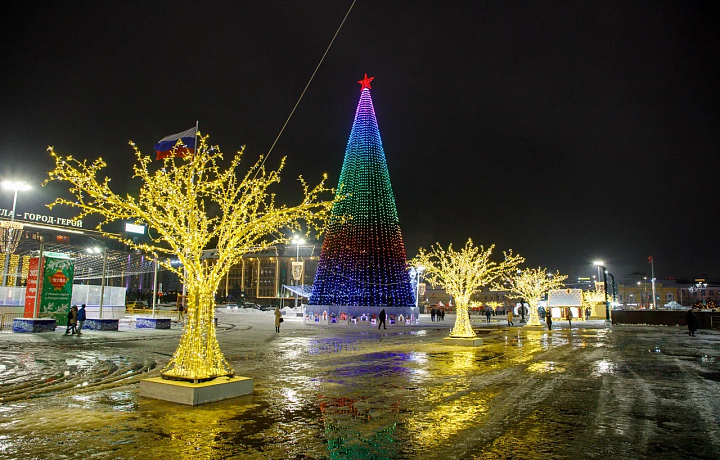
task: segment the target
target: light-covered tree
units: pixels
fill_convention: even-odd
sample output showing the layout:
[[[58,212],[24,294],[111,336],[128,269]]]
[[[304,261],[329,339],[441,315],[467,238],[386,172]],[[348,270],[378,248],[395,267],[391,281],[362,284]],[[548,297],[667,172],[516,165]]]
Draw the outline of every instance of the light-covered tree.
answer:
[[[515,270],[518,264],[524,262],[524,258],[518,255],[513,255],[512,250],[504,252],[504,260],[497,262],[490,260],[494,245],[487,248],[474,246],[470,238],[463,248],[457,251],[452,248],[452,244],[448,245],[447,250],[443,249],[439,244],[433,245],[430,252],[420,249],[419,254],[410,262],[414,266],[420,265],[425,267],[425,277],[431,284],[442,287],[454,298],[456,309],[456,321],[449,337],[471,338],[476,336],[471,326],[468,313],[468,308],[472,295],[478,292],[498,279],[504,278],[511,272]]]
[[[567,279],[567,275],[562,275],[558,272],[548,274],[545,268],[526,268],[515,273],[502,283],[496,283],[493,289],[498,290],[505,290],[506,294],[509,298],[523,299],[529,304],[529,319],[526,325],[533,326],[540,325],[537,308],[540,301],[550,289],[557,289],[563,287],[564,280]]]
[[[136,157],[133,177],[141,180],[138,195],[119,195],[110,188],[110,178],[100,176],[107,163],[101,158],[90,162],[57,155],[52,146],[48,149],[55,161],[55,168],[46,182],[67,181],[74,200],[59,198],[49,206],[66,205],[79,210],[78,219],[91,215],[99,215],[103,220],[96,228],[108,237],[120,240],[131,248],[155,255],[156,262],[169,271],[174,272],[187,287],[187,321],[178,347],[162,374],[166,378],[195,381],[235,375],[218,346],[214,322],[214,293],[230,268],[239,262],[244,254],[287,241],[288,229],[300,231],[302,226],[321,233],[334,200],[323,200],[324,193],[334,191],[324,187],[324,180],[311,189],[300,176],[302,195],[297,206],[275,205],[275,195],[267,189],[278,182],[285,162],[284,157],[277,170],[267,171],[260,160],[243,175],[237,172],[243,151],[236,152],[226,167],[222,166],[224,156],[219,147],[209,145],[207,136],[199,136],[199,145],[195,154],[181,158],[172,154],[157,166],[130,141]],[[137,243],[104,230],[107,223],[128,220],[147,225],[150,243]],[[214,248],[217,258],[213,264],[207,264],[203,257],[203,250]],[[168,257],[179,259],[182,264],[179,268],[170,264]]]
[[[593,290],[589,290],[587,291],[583,291],[582,296],[582,304],[583,310],[589,308],[592,310],[599,303],[604,303],[605,299],[605,295],[603,291]]]
[[[504,306],[504,304],[503,302],[495,301],[490,301],[486,302],[486,305],[490,307],[493,310],[494,314],[499,306]]]

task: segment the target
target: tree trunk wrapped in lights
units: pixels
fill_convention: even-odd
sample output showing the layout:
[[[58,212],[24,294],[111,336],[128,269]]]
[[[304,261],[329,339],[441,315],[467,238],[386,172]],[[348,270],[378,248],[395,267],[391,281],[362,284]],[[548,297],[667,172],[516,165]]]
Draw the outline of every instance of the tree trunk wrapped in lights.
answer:
[[[554,289],[562,288],[567,275],[562,275],[558,272],[548,274],[544,268],[529,268],[518,272],[506,280],[505,284],[496,284],[494,289],[499,290],[506,289],[506,295],[510,298],[520,298],[526,300],[529,305],[529,319],[527,323],[528,326],[537,326],[541,325],[537,310],[539,302],[549,290]]]
[[[471,338],[476,336],[471,326],[468,311],[471,296],[500,278],[505,278],[507,274],[516,269],[517,265],[524,262],[524,258],[518,255],[513,255],[511,250],[504,253],[504,261],[496,262],[489,260],[495,245],[486,249],[482,246],[476,248],[470,238],[464,247],[458,251],[453,250],[451,243],[446,250],[438,244],[432,246],[430,254],[421,248],[418,256],[409,263],[414,266],[425,266],[424,276],[431,284],[441,286],[453,297],[456,307],[456,321],[449,337],[460,338]]]
[[[236,173],[243,151],[237,152],[227,168],[222,167],[223,155],[218,146],[209,146],[206,136],[200,138],[199,147],[194,155],[181,158],[173,154],[165,158],[161,166],[151,169],[151,157],[144,156],[131,141],[136,157],[133,177],[143,181],[137,198],[129,194],[122,196],[111,191],[109,178],[100,179],[98,175],[107,164],[101,157],[91,163],[57,155],[52,147],[48,149],[57,164],[46,183],[54,180],[69,182],[74,201],[58,198],[50,207],[60,204],[79,209],[78,219],[95,213],[104,219],[96,228],[108,237],[118,239],[132,248],[156,255],[156,262],[179,277],[187,287],[187,321],[178,347],[162,374],[166,378],[185,380],[196,382],[222,376],[233,376],[234,372],[219,348],[214,323],[214,294],[231,267],[240,262],[242,255],[288,241],[282,230],[300,230],[301,221],[310,229],[321,233],[334,201],[321,199],[321,195],[335,191],[324,187],[324,181],[311,189],[300,176],[303,193],[301,204],[292,207],[275,205],[274,194],[268,193],[267,188],[280,181],[280,174],[285,162],[284,157],[278,169],[267,172],[260,160],[242,176]],[[150,242],[139,244],[103,230],[107,223],[126,219],[147,225]],[[203,251],[214,246],[217,259],[213,265],[202,259]],[[178,268],[170,264],[169,258],[179,259],[183,265]]]

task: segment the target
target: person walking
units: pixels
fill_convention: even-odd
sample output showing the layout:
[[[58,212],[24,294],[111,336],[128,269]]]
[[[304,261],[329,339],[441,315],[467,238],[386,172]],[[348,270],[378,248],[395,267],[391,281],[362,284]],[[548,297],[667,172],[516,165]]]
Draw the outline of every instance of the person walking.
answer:
[[[383,329],[386,329],[386,325],[385,320],[386,322],[386,316],[385,309],[382,309],[379,315],[378,329],[380,329],[380,325],[384,326],[383,327]]]
[[[72,306],[68,312],[67,321],[67,326],[65,334],[69,334],[72,329],[72,335],[76,335],[77,312],[77,305]]]
[[[512,308],[508,310],[507,314],[507,318],[508,326],[514,326],[513,319],[513,315]]]
[[[487,309],[486,308],[485,313],[487,321],[485,322],[490,323],[491,321],[491,310]]]
[[[689,336],[695,337],[695,331],[698,329],[699,323],[698,319],[692,307],[688,312],[686,316],[686,323],[688,327],[689,332]]]
[[[183,303],[181,302],[178,306],[178,322],[182,321],[184,324],[185,314],[185,309]]]
[[[548,330],[552,330],[552,316],[550,310],[546,310],[545,318],[548,329]]]
[[[572,322],[573,316],[571,309],[571,308],[568,307],[567,312],[567,317],[569,324],[569,328],[573,327],[572,326]]]
[[[431,313],[431,321],[435,321],[436,314],[436,310],[435,307],[432,307],[431,310],[430,315]]]
[[[77,334],[80,335],[82,334],[81,331],[84,323],[86,319],[86,304],[82,304],[80,308],[77,313]]]
[[[587,320],[589,320],[590,315],[591,311],[589,307],[588,306],[585,310],[586,321]]]
[[[275,321],[275,325],[276,333],[280,333],[280,323],[283,322],[282,314],[279,307],[276,307],[275,312],[274,310]]]

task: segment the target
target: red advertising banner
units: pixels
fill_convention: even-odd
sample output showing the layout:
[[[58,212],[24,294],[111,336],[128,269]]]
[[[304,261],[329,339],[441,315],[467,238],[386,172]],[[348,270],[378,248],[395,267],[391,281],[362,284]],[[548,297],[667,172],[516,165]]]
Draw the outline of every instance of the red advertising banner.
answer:
[[[33,318],[35,313],[35,303],[38,292],[38,279],[39,257],[34,257],[29,260],[28,270],[24,312],[23,317],[26,318]]]

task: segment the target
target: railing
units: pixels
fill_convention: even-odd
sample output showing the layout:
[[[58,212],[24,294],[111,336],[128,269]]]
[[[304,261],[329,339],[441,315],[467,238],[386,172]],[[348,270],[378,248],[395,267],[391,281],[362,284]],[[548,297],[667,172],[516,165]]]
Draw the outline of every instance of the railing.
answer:
[[[136,308],[132,309],[128,308],[126,311],[126,315],[143,316],[147,316],[152,315],[153,310],[151,308],[147,309],[140,309]],[[174,310],[156,309],[155,314],[156,316],[177,318],[179,313],[178,310]]]
[[[56,322],[56,326],[67,326],[68,318],[67,319],[68,314],[67,311],[65,312],[57,312],[47,315],[49,317],[55,320]]]
[[[16,318],[22,318],[24,313],[2,313],[0,316],[0,330],[3,330],[7,328],[12,329],[13,321]]]
[[[720,315],[710,315],[710,327],[711,329],[720,328]]]

